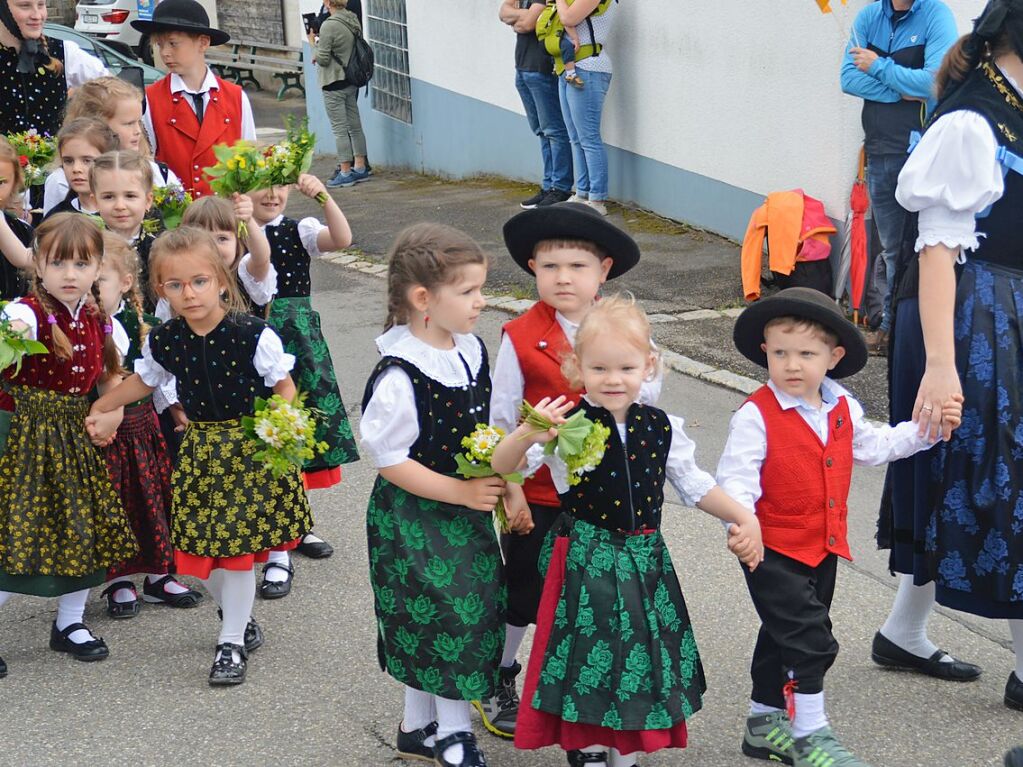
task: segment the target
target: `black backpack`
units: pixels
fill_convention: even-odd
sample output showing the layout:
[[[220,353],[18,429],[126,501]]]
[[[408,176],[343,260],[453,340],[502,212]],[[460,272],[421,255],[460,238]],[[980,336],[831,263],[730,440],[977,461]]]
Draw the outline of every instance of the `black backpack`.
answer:
[[[345,73],[345,78],[348,84],[360,88],[367,85],[374,75],[374,54],[372,48],[365,40],[360,31],[355,31],[354,36],[353,50],[346,66],[337,58],[336,54],[331,53],[336,62],[341,65]]]

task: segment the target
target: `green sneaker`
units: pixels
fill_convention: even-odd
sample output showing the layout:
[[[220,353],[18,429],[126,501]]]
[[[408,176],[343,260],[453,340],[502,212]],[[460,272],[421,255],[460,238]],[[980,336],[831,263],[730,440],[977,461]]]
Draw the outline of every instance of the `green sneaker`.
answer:
[[[867,763],[857,758],[840,743],[828,725],[811,733],[805,737],[796,739],[792,750],[795,767],[871,767]]]
[[[741,748],[742,752],[748,757],[792,765],[793,761],[792,751],[795,740],[792,734],[789,718],[784,711],[776,711],[767,714],[748,716]]]

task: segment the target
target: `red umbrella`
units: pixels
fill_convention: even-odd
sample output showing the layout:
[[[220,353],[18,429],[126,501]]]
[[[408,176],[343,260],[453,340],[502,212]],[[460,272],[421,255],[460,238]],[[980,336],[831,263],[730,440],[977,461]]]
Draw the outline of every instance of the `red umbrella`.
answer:
[[[850,301],[854,311],[854,322],[859,323],[859,310],[862,303],[867,263],[867,237],[865,221],[865,215],[869,207],[869,199],[864,178],[865,156],[861,147],[858,174],[850,195],[850,206],[851,216],[847,233],[850,243]]]

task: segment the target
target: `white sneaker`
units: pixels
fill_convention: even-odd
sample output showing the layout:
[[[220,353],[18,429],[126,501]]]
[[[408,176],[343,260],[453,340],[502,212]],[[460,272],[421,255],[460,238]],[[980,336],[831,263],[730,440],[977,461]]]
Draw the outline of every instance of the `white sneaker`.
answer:
[[[584,202],[603,216],[607,216],[608,212],[606,207],[603,201],[593,200],[588,200]]]
[[[576,203],[588,203],[587,199],[575,193],[574,193],[568,198],[567,202]]]

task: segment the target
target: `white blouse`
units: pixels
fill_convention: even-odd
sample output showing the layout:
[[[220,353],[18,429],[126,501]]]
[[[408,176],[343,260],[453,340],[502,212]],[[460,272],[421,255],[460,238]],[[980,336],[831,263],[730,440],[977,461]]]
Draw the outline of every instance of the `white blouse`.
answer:
[[[38,334],[38,324],[35,312],[31,307],[23,303],[22,304],[20,298],[3,305],[2,315],[10,321],[21,321],[28,327],[27,337],[33,340],[37,340]],[[114,318],[110,318],[115,344],[122,356],[128,352],[128,334],[119,321]],[[74,320],[76,320],[89,297],[84,295],[73,310],[65,305]]]
[[[99,58],[84,51],[76,42],[69,40],[64,40],[64,68],[67,85],[69,89],[75,88],[90,80],[103,76],[107,76],[111,74]]]
[[[418,415],[412,383],[406,372],[397,366],[391,366],[376,380],[371,398],[364,410],[360,425],[361,446],[377,470],[402,463],[408,459],[411,447],[419,437]],[[426,375],[447,387],[468,387],[479,373],[483,358],[482,344],[473,334],[454,335],[454,348],[447,350],[438,349],[420,340],[404,324],[392,328],[375,340],[381,355],[402,359],[414,365]]]
[[[684,418],[668,414],[672,430],[671,443],[668,450],[666,469],[666,478],[686,505],[694,506],[708,494],[717,484],[713,476],[699,468],[695,459],[695,444],[684,432]],[[527,466],[524,472],[525,476],[531,476],[543,465],[548,466],[558,494],[568,492],[569,486],[566,465],[556,452],[549,455],[544,454],[544,444],[533,444],[526,453]],[[626,424],[616,423],[622,445],[626,439]]]
[[[822,407],[814,408],[804,400],[779,391],[772,381],[767,382],[783,410],[794,409],[826,445],[829,434],[829,415],[843,396],[847,400],[853,432],[853,460],[858,465],[878,466],[907,457],[933,446],[936,441],[919,437],[917,425],[910,420],[896,425],[875,425],[866,419],[861,405],[846,389],[826,377],[822,384]],[[753,511],[762,494],[760,476],[767,449],[766,429],[760,409],[753,402],[746,402],[732,417],[727,441],[717,467],[717,481],[727,494],[739,503]]]
[[[896,199],[906,210],[919,213],[919,232],[915,247],[917,251],[940,243],[951,249],[975,250],[983,233],[983,219],[977,220],[976,216],[1001,198],[1004,192],[1004,171],[996,156],[998,143],[989,123],[976,112],[964,109],[944,114],[926,131],[908,158],[899,176]],[[1006,75],[1006,80],[1022,95],[1019,85]]]
[[[70,188],[63,167],[57,167],[47,177],[44,183],[44,194],[42,208],[44,215],[65,199]],[[164,180],[160,167],[156,162],[150,160],[154,182],[154,188],[180,182],[172,170],[167,169],[168,178]]]
[[[265,385],[271,387],[288,376],[295,363],[295,356],[285,353],[280,337],[270,328],[265,328],[259,337],[253,359],[253,364],[258,374],[262,376]],[[158,363],[152,356],[148,335],[143,344],[142,355],[135,363],[135,371],[147,386],[156,389],[175,382],[175,376]]]

